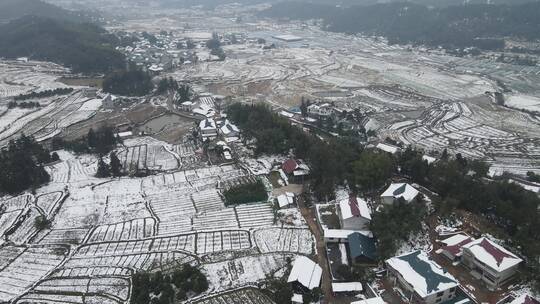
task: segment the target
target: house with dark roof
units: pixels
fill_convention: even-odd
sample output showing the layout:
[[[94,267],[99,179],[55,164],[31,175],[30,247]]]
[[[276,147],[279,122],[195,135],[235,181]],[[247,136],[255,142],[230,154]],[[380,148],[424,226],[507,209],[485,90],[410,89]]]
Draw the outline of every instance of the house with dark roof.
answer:
[[[348,243],[349,253],[349,257],[352,264],[375,264],[377,260],[377,255],[375,243],[374,239],[366,236],[358,232],[354,232],[347,237]]]
[[[496,243],[484,237],[482,237],[463,246],[462,264],[470,270],[472,276],[482,280],[490,289],[495,289],[509,282],[515,275],[522,259]]]
[[[308,166],[300,160],[296,160],[291,158],[283,162],[281,166],[281,170],[287,175],[287,179],[294,182],[302,182],[305,177],[309,175],[310,170]]]
[[[215,120],[214,120],[210,118],[206,118],[206,119],[201,120],[199,124],[200,135],[201,135],[203,141],[207,139],[213,139],[217,137],[218,133],[216,124]]]
[[[390,283],[394,285],[403,298],[410,303],[417,303],[436,304],[452,300],[456,297],[456,292],[458,288],[458,283],[456,279],[438,264],[431,260],[425,252],[421,251],[415,251],[399,256],[391,258],[385,261],[388,271],[388,276]]]
[[[366,201],[358,197],[351,195],[349,198],[341,200],[339,203],[339,208],[337,208],[339,220],[340,220],[341,228],[347,230],[368,230],[371,219],[371,212],[368,206]]]

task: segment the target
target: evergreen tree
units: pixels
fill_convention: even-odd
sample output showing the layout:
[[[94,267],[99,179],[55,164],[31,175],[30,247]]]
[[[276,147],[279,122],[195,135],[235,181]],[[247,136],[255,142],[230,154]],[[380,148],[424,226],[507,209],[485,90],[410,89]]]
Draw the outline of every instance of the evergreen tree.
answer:
[[[121,168],[122,170],[122,165],[115,152],[111,152],[110,155],[110,165],[112,176],[117,177],[122,175]]]
[[[100,155],[98,162],[98,167],[96,175],[96,177],[100,178],[109,177],[110,175],[110,167],[104,162],[102,157]]]
[[[94,128],[90,128],[87,135],[87,143],[88,147],[93,148],[95,148],[97,145],[97,138],[94,130],[92,129]]]

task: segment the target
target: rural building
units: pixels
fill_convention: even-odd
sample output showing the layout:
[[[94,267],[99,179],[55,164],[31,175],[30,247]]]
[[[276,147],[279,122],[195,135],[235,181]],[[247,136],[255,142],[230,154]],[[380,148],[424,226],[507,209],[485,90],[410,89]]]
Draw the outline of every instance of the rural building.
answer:
[[[463,250],[463,246],[473,241],[474,239],[466,235],[461,234],[457,234],[441,241],[441,243],[444,245],[436,252],[441,254],[450,260],[454,262],[460,261],[462,256]]]
[[[212,119],[208,118],[203,120],[199,123],[200,134],[202,138],[203,141],[207,139],[213,139],[217,137],[217,131],[216,122]]]
[[[294,203],[294,193],[290,192],[286,192],[285,194],[280,194],[282,195],[277,196],[277,199],[278,205],[280,209],[284,208],[288,208],[292,206]]]
[[[350,260],[352,264],[371,264],[376,263],[377,259],[376,248],[374,239],[366,236],[358,232],[354,232],[347,237],[348,241],[349,254]]]
[[[186,101],[182,103],[181,103],[179,107],[180,110],[187,112],[192,112],[194,109],[196,105],[196,104],[190,101]]]
[[[296,160],[291,158],[282,163],[281,169],[287,176],[287,180],[290,181],[301,181],[305,176],[309,175],[310,170],[308,166],[300,160]]]
[[[332,284],[332,289],[333,293],[340,293],[359,292],[363,291],[362,283],[358,282],[335,282],[333,283]]]
[[[509,281],[516,273],[518,267],[522,260],[518,257],[503,247],[484,237],[483,237],[463,246],[462,264],[471,270],[471,275],[485,282],[489,289],[496,289]]]
[[[504,301],[504,303],[511,304],[540,304],[540,301],[528,294],[521,294],[523,295],[516,296],[512,296],[506,301]]]
[[[295,261],[290,274],[288,278],[288,283],[292,283],[300,289],[304,289],[312,290],[320,285],[322,274],[322,268],[317,264],[310,259],[304,256],[299,256]]]
[[[430,259],[426,253],[422,251],[416,251],[388,259],[386,263],[388,271],[388,275],[391,283],[398,288],[400,293],[412,303],[417,303],[434,304],[444,302],[455,298],[458,285],[456,279],[440,266]]]
[[[230,121],[226,119],[220,129],[220,132],[223,136],[226,141],[230,142],[238,139],[240,134],[240,131],[238,127],[230,122]]]
[[[307,107],[307,111],[309,116],[320,118],[330,117],[333,113],[333,107],[328,103],[323,103],[321,104],[312,104]]]
[[[382,202],[387,205],[393,205],[396,199],[403,198],[406,202],[410,202],[418,196],[419,191],[410,185],[405,183],[392,183],[387,189],[381,196]]]
[[[366,230],[369,228],[369,224],[371,220],[371,212],[366,202],[360,198],[351,195],[348,199],[344,199],[339,202],[338,214],[340,221],[341,226],[343,229],[354,230]]]
[[[372,232],[370,231],[365,230],[359,231],[352,230],[334,229],[324,229],[324,237],[325,243],[347,243],[348,241],[348,236],[353,233],[357,232],[362,234],[367,237],[372,238],[373,236]]]
[[[377,144],[376,148],[384,152],[390,153],[391,154],[395,154],[399,152],[400,150],[400,148],[395,146],[383,143],[378,143],[380,144]]]

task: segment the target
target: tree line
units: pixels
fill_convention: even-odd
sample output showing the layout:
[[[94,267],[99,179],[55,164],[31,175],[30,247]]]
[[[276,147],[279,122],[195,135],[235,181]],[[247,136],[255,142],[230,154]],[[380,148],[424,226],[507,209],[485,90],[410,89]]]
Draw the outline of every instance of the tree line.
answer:
[[[37,108],[41,106],[39,102],[22,102],[18,103],[14,101],[12,101],[8,103],[8,109],[18,108],[27,109]]]
[[[103,90],[106,92],[123,96],[143,96],[148,94],[154,89],[154,85],[150,76],[148,73],[136,67],[133,67],[127,70],[120,69],[110,73],[104,78],[103,85]]]
[[[112,127],[104,126],[95,130],[91,127],[86,135],[74,140],[67,140],[57,137],[53,138],[52,143],[53,150],[65,149],[77,153],[93,153],[101,155],[105,155],[115,148],[116,144],[121,142],[120,138],[116,136]]]
[[[54,96],[59,95],[64,95],[72,93],[74,89],[72,88],[57,88],[55,89],[50,90],[52,89],[37,92],[33,92],[26,94],[20,94],[14,97],[14,101],[19,101],[38,98],[42,98]]]

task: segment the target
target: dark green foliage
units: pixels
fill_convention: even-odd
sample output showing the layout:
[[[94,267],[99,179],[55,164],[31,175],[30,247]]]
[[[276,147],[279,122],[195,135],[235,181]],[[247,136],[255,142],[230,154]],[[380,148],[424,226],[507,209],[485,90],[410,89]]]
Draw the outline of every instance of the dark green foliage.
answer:
[[[11,109],[18,107],[24,109],[28,109],[37,108],[41,106],[39,102],[22,102],[18,103],[14,101],[12,101],[8,103],[8,108]]]
[[[267,200],[268,198],[267,192],[263,183],[261,180],[257,180],[255,183],[245,184],[233,187],[229,189],[223,193],[225,197],[226,201],[226,205],[232,205],[259,202]]]
[[[57,152],[53,152],[51,155],[51,161],[54,162],[59,161],[60,159],[60,158]]]
[[[309,4],[296,2],[284,2],[276,5],[262,13],[267,16],[278,17],[286,17],[298,19],[323,19],[328,29],[332,31],[348,33],[361,33],[386,36],[391,43],[401,43],[424,44],[432,46],[442,46],[448,48],[460,48],[473,47],[490,50],[504,48],[504,42],[503,37],[517,37],[532,40],[540,38],[540,20],[537,14],[540,9],[540,2],[517,5],[464,5],[434,8],[408,2],[376,4],[367,6],[339,7],[332,5]]]
[[[10,141],[7,147],[3,148],[0,152],[0,193],[4,193],[15,194],[25,190],[31,187],[36,188],[42,184],[49,181],[50,177],[43,167],[43,165],[52,161],[51,156],[48,150],[44,148],[34,140],[34,138],[23,135],[20,138]]]
[[[25,100],[37,98],[52,97],[50,96],[62,95],[71,94],[69,93],[73,92],[73,88],[56,88],[58,89],[40,91],[38,92],[32,92],[28,94],[21,94],[17,96],[13,97],[15,101]]]
[[[90,24],[83,24],[60,21],[33,16],[27,16],[11,22],[0,27],[0,56],[11,58],[24,56],[34,59],[58,63],[71,68],[74,72],[91,73],[102,73],[124,67],[124,56],[114,49],[117,39],[98,26]]]
[[[290,303],[291,299],[293,295],[293,291],[291,285],[292,284],[287,283],[287,279],[272,279],[267,282],[263,292],[269,296],[275,303]]]
[[[528,180],[532,182],[540,183],[540,175],[537,174],[531,171],[530,171],[526,173],[527,177],[527,181]]]
[[[34,221],[34,225],[36,229],[41,230],[45,229],[50,228],[51,224],[51,221],[46,218],[45,216],[41,215],[37,217],[36,217]]]
[[[386,206],[379,212],[375,212],[372,216],[370,227],[377,239],[377,244],[378,256],[382,259],[386,259],[393,256],[396,252],[400,241],[406,241],[410,235],[421,231],[421,221],[426,213],[426,209],[423,202],[415,200],[407,204],[403,199],[399,199],[394,205]]]
[[[96,177],[101,178],[110,177],[111,173],[110,166],[104,162],[103,158],[101,156],[98,161],[98,166],[96,174]]]
[[[161,95],[172,91],[173,92],[177,90],[178,90],[178,82],[171,77],[167,77],[169,78],[162,78],[158,83],[156,91],[156,94]]]
[[[177,95],[178,97],[176,101],[177,104],[180,104],[187,101],[190,101],[193,95],[193,93],[191,87],[187,84],[183,84],[177,87]]]
[[[133,293],[130,304],[145,304],[149,303],[151,297],[153,297],[152,303],[166,304],[175,303],[175,300],[183,301],[187,299],[187,293],[193,293],[197,295],[209,289],[208,282],[204,274],[198,269],[186,264],[180,268],[176,269],[170,274],[165,274],[160,271],[153,273],[141,272],[135,273],[132,278],[133,284]]]
[[[111,152],[110,155],[110,167],[112,176],[117,177],[122,175],[122,165],[116,154],[117,153]]]
[[[322,291],[321,288],[317,287],[315,288],[309,292],[303,294],[303,303],[306,304],[315,303],[319,302],[322,295]]]
[[[310,167],[311,188],[318,199],[324,199],[331,198],[334,194],[334,186],[344,183],[351,173],[350,165],[358,156],[360,149],[357,142],[333,138],[324,141],[318,137],[308,133],[297,127],[291,125],[289,121],[273,112],[263,105],[257,105],[251,106],[239,104],[233,104],[227,109],[228,117],[243,130],[246,137],[256,139],[255,153],[260,154],[264,153],[271,154],[286,154],[292,149],[295,156],[306,161]]]
[[[53,138],[52,145],[54,150],[65,149],[78,153],[94,153],[103,155],[111,151],[116,145],[120,141],[118,137],[116,137],[112,128],[107,126],[104,126],[95,131],[91,128],[87,134],[87,135],[72,141],[66,141],[59,138]]]
[[[352,164],[354,184],[365,190],[373,190],[377,189],[385,184],[395,171],[396,166],[395,165],[394,160],[389,154],[366,150],[361,154],[359,159]]]
[[[149,74],[139,69],[134,69],[127,71],[122,70],[111,73],[106,76],[103,82],[103,91],[110,93],[125,96],[143,96],[149,94],[154,87]]]
[[[224,60],[226,56],[225,53],[221,47],[221,43],[219,37],[216,33],[214,33],[212,39],[208,40],[206,44],[207,48],[211,49],[211,54],[215,56],[218,56],[220,60]]]

